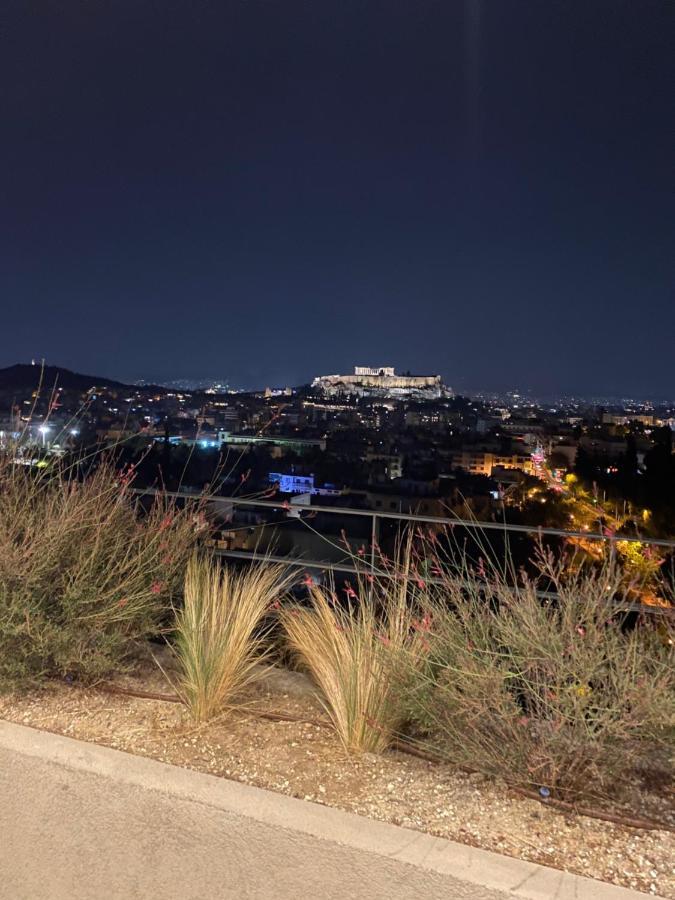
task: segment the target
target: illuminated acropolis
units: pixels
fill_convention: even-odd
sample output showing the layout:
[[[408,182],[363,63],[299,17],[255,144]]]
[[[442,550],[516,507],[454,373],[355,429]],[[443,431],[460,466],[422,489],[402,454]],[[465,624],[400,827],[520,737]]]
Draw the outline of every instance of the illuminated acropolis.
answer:
[[[397,375],[393,367],[372,367],[356,366],[352,375],[327,375],[315,377],[312,386],[321,390],[329,396],[348,394],[360,396],[373,396],[408,397],[422,399],[435,399],[452,395],[451,389],[444,385],[440,375]]]

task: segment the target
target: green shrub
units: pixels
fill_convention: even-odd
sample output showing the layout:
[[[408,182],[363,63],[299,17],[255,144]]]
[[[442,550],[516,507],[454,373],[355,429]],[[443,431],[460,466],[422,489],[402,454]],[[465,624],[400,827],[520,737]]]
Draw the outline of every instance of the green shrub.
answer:
[[[650,754],[660,742],[672,742],[675,713],[672,636],[664,619],[630,622],[617,610],[622,574],[609,564],[598,570],[571,570],[543,553],[539,558],[540,579],[521,579],[515,587],[496,571],[441,571],[440,583],[428,601],[430,651],[427,666],[411,699],[412,715],[436,751],[456,762],[524,786],[543,786],[564,796],[592,795],[614,786],[644,753]],[[537,589],[542,582],[558,599],[542,599]]]
[[[144,515],[129,490],[128,479],[118,475],[110,465],[103,463],[84,480],[75,480],[70,469],[38,470],[15,465],[6,457],[0,460],[0,683],[15,683],[56,674],[92,680],[122,666],[135,642],[156,632],[174,593],[182,587],[185,566],[204,523],[191,512],[179,510],[160,497]]]

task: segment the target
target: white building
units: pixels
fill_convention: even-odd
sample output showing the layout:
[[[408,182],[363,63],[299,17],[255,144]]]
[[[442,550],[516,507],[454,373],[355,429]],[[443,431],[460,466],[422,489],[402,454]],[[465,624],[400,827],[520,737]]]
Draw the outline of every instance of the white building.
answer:
[[[452,391],[444,385],[440,375],[396,375],[394,367],[382,367],[378,368],[357,366],[352,375],[333,375],[319,376],[314,379],[312,385],[328,396],[347,395],[421,399],[436,399],[452,395]]]

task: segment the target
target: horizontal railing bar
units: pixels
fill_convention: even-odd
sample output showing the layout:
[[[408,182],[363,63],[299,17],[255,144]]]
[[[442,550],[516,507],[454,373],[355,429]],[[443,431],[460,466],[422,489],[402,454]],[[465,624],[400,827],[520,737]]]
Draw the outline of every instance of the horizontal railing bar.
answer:
[[[153,488],[132,490],[139,495],[160,495],[169,497],[199,501],[208,500],[219,501],[237,506],[245,506],[297,512],[318,512],[336,515],[348,515],[360,517],[414,522],[428,524],[449,525],[479,530],[486,530],[555,536],[559,537],[606,541],[612,543],[621,542],[638,543],[675,549],[675,539],[665,539],[645,538],[616,534],[608,535],[595,532],[575,531],[548,527],[520,525],[447,517],[430,516],[374,510],[363,510],[350,507],[334,507],[318,505],[306,506],[293,506],[273,501],[259,500],[204,494],[192,494],[176,491],[165,491]]]
[[[335,570],[341,572],[358,575],[371,574],[376,577],[391,578],[396,578],[398,575],[382,570],[373,568],[365,560],[362,568],[340,562],[329,562],[297,557],[288,557],[263,553],[251,552],[214,548],[215,555],[250,562],[262,562],[282,564],[305,569]],[[657,615],[661,614],[668,615],[675,615],[675,608],[654,606],[632,602],[628,603],[618,602],[617,611],[631,611]],[[558,599],[558,593],[547,591],[536,591],[537,596],[541,599]],[[443,586],[443,580],[436,578],[424,578],[425,583],[436,586]],[[368,571],[364,573],[363,567],[367,567]]]

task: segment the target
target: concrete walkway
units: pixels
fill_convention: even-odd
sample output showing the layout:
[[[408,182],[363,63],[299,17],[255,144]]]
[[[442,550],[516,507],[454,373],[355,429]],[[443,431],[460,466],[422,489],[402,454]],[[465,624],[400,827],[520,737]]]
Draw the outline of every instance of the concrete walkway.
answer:
[[[7,900],[207,900],[225,898],[272,900],[299,898],[374,900],[525,900],[644,900],[645,895],[257,789],[51,734],[0,722],[0,899]]]

